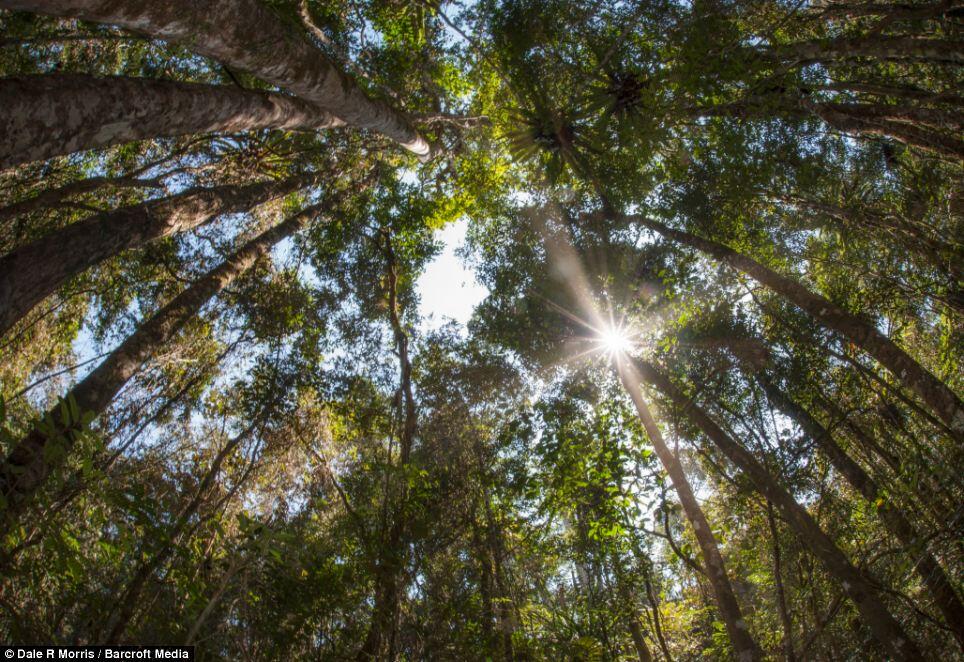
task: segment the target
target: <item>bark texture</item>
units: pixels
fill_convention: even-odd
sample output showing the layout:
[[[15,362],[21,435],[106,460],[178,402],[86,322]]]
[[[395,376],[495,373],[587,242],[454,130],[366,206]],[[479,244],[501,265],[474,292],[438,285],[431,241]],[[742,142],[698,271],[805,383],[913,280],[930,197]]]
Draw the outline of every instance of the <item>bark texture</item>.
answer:
[[[181,136],[209,132],[240,132],[261,129],[317,130],[341,126],[343,122],[316,105],[282,94],[244,90],[234,87],[121,77],[101,78],[77,74],[47,74],[0,79],[0,169],[79,151],[144,139]]]
[[[321,211],[321,205],[314,205],[260,235],[247,243],[223,263],[178,295],[145,322],[86,377],[65,396],[65,400],[74,400],[80,412],[91,412],[96,416],[105,411],[117,393],[150,357],[199,312],[206,302],[225,288],[269,251],[274,244],[296,231]],[[58,406],[48,413],[48,418],[55,426],[55,434],[44,434],[37,427],[15,445],[0,470],[0,492],[6,505],[0,525],[0,535],[5,535],[50,473],[55,463],[50,461],[49,444],[63,445],[61,456],[69,452],[78,431],[77,421],[65,424]]]
[[[822,564],[856,606],[863,620],[879,642],[886,647],[892,659],[909,662],[925,659],[914,641],[909,638],[899,623],[888,611],[874,582],[854,566],[829,536],[827,536],[812,517],[746,449],[734,440],[670,380],[647,361],[638,359],[633,361],[632,367],[642,379],[660,392],[682,411],[751,482],[759,493],[775,506],[800,540]]]
[[[208,222],[219,215],[246,211],[257,205],[292,192],[315,180],[315,175],[302,175],[283,180],[244,185],[227,185],[211,188],[194,188],[177,195],[97,214],[19,248],[0,259],[0,335],[7,331],[36,305],[53,293],[68,279],[125,250],[139,247],[153,240],[186,231]]]
[[[693,247],[748,275],[800,308],[826,327],[843,335],[893,373],[907,388],[913,392],[960,438],[964,438],[964,405],[954,392],[876,328],[873,324],[843,309],[819,294],[815,294],[799,283],[720,243],[704,239],[687,232],[671,228],[654,220],[639,216],[625,217],[676,242]]]
[[[305,33],[286,23],[258,0],[213,0],[209,2],[197,2],[193,0],[58,0],[0,0],[0,8],[20,10],[115,25],[173,43],[261,78],[321,107],[351,125],[376,131],[390,138],[420,157],[427,158],[432,154],[431,146],[410,123],[404,114],[381,101],[368,98],[353,78],[339,70],[309,39]]]
[[[616,367],[624,387],[630,396],[657,455],[672,481],[680,500],[683,510],[693,529],[699,545],[708,576],[713,589],[719,611],[734,649],[740,662],[746,662],[763,659],[763,653],[750,635],[727,574],[725,565],[713,533],[678,460],[666,444],[643,396],[639,379],[632,365],[620,360]]]

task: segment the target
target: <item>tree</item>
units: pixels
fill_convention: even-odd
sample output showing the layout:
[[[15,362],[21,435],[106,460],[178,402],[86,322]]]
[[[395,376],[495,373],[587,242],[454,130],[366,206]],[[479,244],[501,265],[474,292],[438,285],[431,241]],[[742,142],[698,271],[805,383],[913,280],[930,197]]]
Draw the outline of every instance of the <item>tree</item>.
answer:
[[[960,10],[953,2],[851,3],[493,0],[465,4],[360,0],[219,0],[210,3],[83,0],[0,0],[0,491],[0,633],[8,643],[188,644],[204,659],[555,660],[932,659],[964,650],[961,607],[962,389],[962,125]],[[463,304],[462,272],[449,269],[452,251],[485,289],[470,318],[445,320],[436,293]]]

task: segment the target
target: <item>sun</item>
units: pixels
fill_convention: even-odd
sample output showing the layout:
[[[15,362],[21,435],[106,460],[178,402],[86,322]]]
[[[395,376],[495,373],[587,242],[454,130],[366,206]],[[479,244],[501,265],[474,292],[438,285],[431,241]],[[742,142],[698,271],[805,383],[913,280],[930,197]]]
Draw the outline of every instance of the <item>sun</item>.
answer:
[[[632,339],[625,329],[619,326],[612,326],[601,331],[598,340],[603,350],[611,356],[616,356],[624,354],[633,349],[633,343]]]

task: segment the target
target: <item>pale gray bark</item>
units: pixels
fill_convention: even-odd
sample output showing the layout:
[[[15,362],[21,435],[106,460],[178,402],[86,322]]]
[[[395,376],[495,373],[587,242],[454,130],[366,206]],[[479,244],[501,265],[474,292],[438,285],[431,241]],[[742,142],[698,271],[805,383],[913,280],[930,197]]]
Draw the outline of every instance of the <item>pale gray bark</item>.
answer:
[[[258,0],[219,0],[208,2],[184,0],[0,0],[0,8],[21,10],[115,25],[173,43],[261,78],[327,110],[351,125],[376,131],[390,138],[420,157],[428,158],[432,151],[430,144],[411,124],[405,114],[380,101],[368,98],[354,79],[339,70],[309,39],[306,34],[282,20]]]
[[[99,148],[131,141],[209,132],[239,132],[262,129],[279,129],[312,131],[341,126],[343,122],[314,104],[287,95],[246,90],[231,86],[218,86],[160,80],[111,77],[101,78],[77,74],[44,74],[0,79],[0,169],[83,150]]]

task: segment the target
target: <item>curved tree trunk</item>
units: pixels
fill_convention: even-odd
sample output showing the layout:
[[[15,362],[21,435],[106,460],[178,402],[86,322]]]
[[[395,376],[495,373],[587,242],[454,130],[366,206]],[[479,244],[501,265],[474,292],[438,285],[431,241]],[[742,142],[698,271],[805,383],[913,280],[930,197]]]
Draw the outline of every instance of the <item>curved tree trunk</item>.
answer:
[[[319,130],[343,125],[342,121],[313,104],[283,94],[244,90],[231,86],[218,86],[160,80],[113,77],[102,78],[76,74],[46,74],[0,79],[0,168],[90,149],[150,138],[171,137],[210,132],[240,132],[260,129]]]
[[[919,534],[901,510],[894,506],[888,498],[877,506],[877,512],[885,526],[907,549],[917,562],[913,567],[960,644],[964,647],[964,608],[944,570],[927,548],[925,538]],[[872,504],[876,503],[881,492],[875,480],[839,446],[829,431],[825,428],[803,407],[789,397],[763,372],[757,372],[753,375],[772,403],[785,415],[798,424],[830,461],[834,467],[856,491]]]
[[[178,295],[145,322],[86,377],[66,394],[64,401],[75,403],[66,408],[74,410],[66,421],[62,407],[56,406],[46,415],[47,431],[35,428],[16,444],[0,468],[0,493],[6,505],[0,518],[0,536],[5,535],[50,473],[56,463],[53,458],[62,457],[69,453],[78,431],[84,427],[79,417],[84,414],[98,416],[108,407],[117,393],[139,368],[180,330],[206,303],[269,251],[274,244],[296,231],[322,211],[322,203],[306,209],[248,242],[228,259]],[[50,452],[55,445],[61,446],[56,452]]]
[[[19,248],[0,259],[0,335],[7,331],[36,305],[53,293],[68,279],[125,250],[139,247],[153,240],[186,231],[208,222],[219,215],[246,211],[260,204],[295,191],[315,180],[315,174],[292,177],[281,181],[271,181],[247,185],[227,185],[211,188],[195,188],[170,197],[96,214]]]
[[[680,463],[666,444],[643,396],[639,381],[635,376],[630,366],[619,360],[616,367],[623,385],[630,396],[656,453],[672,481],[678,495],[685,514],[691,525],[698,542],[718,607],[732,645],[739,661],[763,660],[763,653],[750,635],[728,577],[723,559],[709,524],[693,492]]]
[[[285,89],[331,113],[351,125],[376,131],[390,138],[420,157],[426,158],[431,155],[431,146],[412,126],[404,114],[381,101],[369,99],[352,78],[339,70],[324,54],[311,43],[306,34],[285,22],[258,0],[216,0],[208,3],[188,0],[0,0],[0,8],[20,10],[115,25],[173,43],[199,54],[212,58]]]
[[[886,608],[881,595],[874,583],[853,565],[831,538],[827,536],[804,507],[799,504],[749,452],[733,439],[673,383],[650,363],[636,358],[626,369],[631,370],[642,380],[654,387],[665,396],[699,428],[735,466],[750,479],[757,491],[775,506],[800,539],[822,563],[830,575],[838,581],[878,640],[889,650],[892,659],[909,662],[925,659],[916,645]]]
[[[693,247],[748,275],[802,309],[823,325],[843,335],[887,368],[909,389],[915,393],[959,438],[964,437],[964,405],[953,391],[912,358],[872,324],[845,310],[793,280],[722,244],[701,238],[688,232],[674,229],[656,221],[640,216],[626,216],[626,218],[677,242]]]

